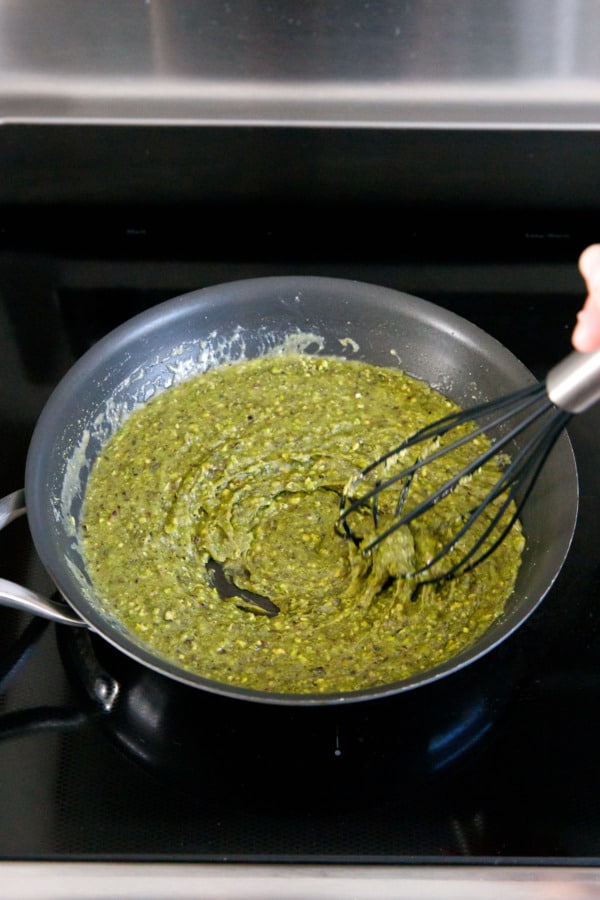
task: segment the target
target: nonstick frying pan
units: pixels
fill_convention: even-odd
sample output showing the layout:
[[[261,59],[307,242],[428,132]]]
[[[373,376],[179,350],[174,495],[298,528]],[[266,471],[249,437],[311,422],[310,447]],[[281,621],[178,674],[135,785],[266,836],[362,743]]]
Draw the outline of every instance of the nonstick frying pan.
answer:
[[[552,452],[522,515],[527,544],[516,587],[504,613],[473,645],[444,664],[400,682],[354,692],[323,695],[269,693],[222,684],[183,670],[137,641],[103,606],[87,575],[80,551],[79,524],[88,475],[102,447],[131,411],[174,383],[225,362],[259,356],[287,343],[310,353],[344,356],[376,364],[401,367],[411,375],[423,379],[463,407],[528,385],[534,377],[506,348],[476,326],[441,307],[402,292],[360,282],[320,277],[272,277],[235,281],[197,290],[151,308],[110,332],[74,364],[52,393],[35,427],[28,453],[24,489],[5,499],[0,509],[0,527],[25,510],[36,551],[65,602],[43,598],[19,585],[0,579],[0,602],[76,626],[87,627],[131,657],[166,676],[200,689],[264,703],[311,706],[353,702],[405,692],[451,675],[500,644],[524,622],[547,594],[565,561],[576,523],[578,500],[577,468],[568,435],[563,434]]]

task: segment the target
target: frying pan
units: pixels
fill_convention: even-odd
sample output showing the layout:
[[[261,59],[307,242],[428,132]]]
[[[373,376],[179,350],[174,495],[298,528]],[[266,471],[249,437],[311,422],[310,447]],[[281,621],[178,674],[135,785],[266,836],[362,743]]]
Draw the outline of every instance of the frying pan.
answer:
[[[48,400],[35,427],[27,457],[24,490],[4,499],[0,508],[0,526],[25,510],[36,551],[65,602],[46,599],[19,585],[0,579],[0,602],[78,627],[87,627],[131,657],[166,676],[199,689],[264,703],[307,706],[354,702],[404,692],[451,675],[500,644],[526,620],[550,590],[567,555],[577,518],[578,486],[574,456],[567,434],[562,435],[548,460],[521,518],[527,542],[516,586],[505,611],[473,645],[439,666],[398,682],[358,691],[332,694],[277,694],[222,684],[180,668],[139,642],[105,609],[87,575],[81,553],[79,530],[82,503],[90,470],[106,442],[132,410],[175,383],[219,364],[262,355],[290,343],[306,352],[342,356],[376,364],[401,367],[411,375],[423,379],[463,407],[511,391],[534,381],[531,373],[500,343],[468,321],[427,301],[390,289],[349,280],[302,276],[249,279],[208,287],[157,305],[123,324],[94,345],[67,373]]]

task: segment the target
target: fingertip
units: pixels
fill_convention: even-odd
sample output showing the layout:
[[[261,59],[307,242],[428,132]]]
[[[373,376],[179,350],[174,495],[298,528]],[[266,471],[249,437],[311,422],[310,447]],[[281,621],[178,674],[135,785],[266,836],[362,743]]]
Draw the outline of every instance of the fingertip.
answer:
[[[600,288],[600,244],[591,244],[580,255],[578,264],[580,272],[588,284],[598,285]]]
[[[571,337],[572,344],[575,349],[581,352],[590,352],[600,348],[600,321],[590,310],[589,306],[582,309],[578,314],[576,324]]]

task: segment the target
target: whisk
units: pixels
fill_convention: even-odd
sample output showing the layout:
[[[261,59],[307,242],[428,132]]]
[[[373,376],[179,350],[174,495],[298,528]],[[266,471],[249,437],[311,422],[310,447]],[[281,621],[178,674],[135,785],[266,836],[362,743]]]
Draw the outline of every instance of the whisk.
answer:
[[[487,495],[464,515],[454,534],[433,556],[407,576],[431,583],[456,577],[473,569],[498,548],[518,519],[554,444],[573,415],[587,409],[600,398],[600,350],[590,353],[573,352],[551,369],[544,380],[500,398],[453,413],[426,426],[369,464],[346,485],[341,499],[338,530],[354,540],[365,556],[395,532],[421,517],[447,496],[456,491],[493,458],[500,461],[497,478]],[[416,474],[479,438],[486,438],[484,451],[474,453],[472,461],[454,473],[411,509],[406,510]],[[365,541],[352,525],[352,516],[366,508],[370,512],[375,533]],[[393,515],[380,526],[380,502],[383,494],[393,489],[399,492]],[[404,468],[385,478],[386,471],[411,447],[418,457]],[[481,529],[470,547],[462,552],[467,534],[477,521]],[[448,561],[448,556],[455,547],[459,558]],[[358,489],[367,481],[372,485],[360,493]],[[515,453],[506,452],[517,441]],[[448,442],[437,446],[443,437]],[[472,428],[465,434],[465,426]]]

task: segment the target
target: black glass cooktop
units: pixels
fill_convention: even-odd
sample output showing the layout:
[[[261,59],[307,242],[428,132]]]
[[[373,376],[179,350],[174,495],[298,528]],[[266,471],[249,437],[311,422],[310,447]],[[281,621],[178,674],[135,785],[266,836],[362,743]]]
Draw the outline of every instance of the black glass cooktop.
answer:
[[[596,462],[600,436],[600,408],[576,417],[569,429],[580,477],[580,512],[572,549],[561,573],[541,606],[511,638],[484,658],[439,683],[400,696],[343,707],[286,709],[215,696],[173,683],[126,658],[86,630],[54,625],[8,608],[0,610],[0,859],[402,862],[528,862],[599,863],[600,851],[600,778],[597,755],[600,733],[600,616],[597,536],[600,472]],[[569,350],[569,333],[584,295],[575,263],[587,235],[570,233],[562,226],[513,224],[505,251],[483,252],[483,238],[465,247],[455,232],[449,242],[416,240],[394,252],[390,242],[341,253],[340,245],[302,256],[285,247],[236,255],[230,246],[226,259],[196,258],[189,246],[183,254],[149,252],[141,223],[123,219],[119,253],[96,253],[82,241],[74,253],[56,239],[50,248],[12,236],[0,257],[1,481],[3,495],[22,487],[28,438],[49,392],[75,359],[104,332],[148,305],[207,284],[267,274],[337,275],[395,287],[449,307],[499,338],[539,376]],[[53,590],[31,544],[25,519],[19,519],[0,534],[0,575],[45,593]]]

